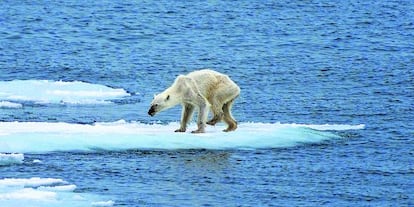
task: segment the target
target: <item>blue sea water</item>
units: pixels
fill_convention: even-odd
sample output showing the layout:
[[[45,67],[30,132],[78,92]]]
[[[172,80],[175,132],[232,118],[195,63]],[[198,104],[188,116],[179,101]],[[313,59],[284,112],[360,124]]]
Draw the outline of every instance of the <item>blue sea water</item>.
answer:
[[[414,206],[414,169],[414,2],[409,0],[377,1],[222,1],[11,1],[5,0],[0,6],[0,206],[284,206]],[[207,136],[180,135],[173,132],[179,120],[181,107],[177,107],[153,117],[147,115],[148,107],[154,94],[162,91],[172,83],[176,76],[201,68],[211,68],[229,75],[240,87],[242,91],[233,108],[233,114],[240,124],[238,131],[228,134],[219,132],[226,126],[207,127]]]

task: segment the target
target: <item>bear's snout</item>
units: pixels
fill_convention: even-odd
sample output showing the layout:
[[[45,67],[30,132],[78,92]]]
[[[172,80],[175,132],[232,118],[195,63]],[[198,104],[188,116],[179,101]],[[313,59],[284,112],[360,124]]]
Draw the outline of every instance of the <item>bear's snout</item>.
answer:
[[[150,106],[152,107],[149,109],[148,113],[150,116],[154,116],[156,112],[154,108],[154,106]]]

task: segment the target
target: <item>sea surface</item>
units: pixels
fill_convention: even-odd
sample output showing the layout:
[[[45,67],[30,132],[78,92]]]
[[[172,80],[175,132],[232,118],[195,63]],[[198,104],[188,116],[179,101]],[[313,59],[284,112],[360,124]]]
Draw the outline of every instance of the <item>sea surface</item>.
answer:
[[[0,3],[0,206],[414,206],[414,0],[375,0],[237,1],[50,1],[23,1],[5,0]],[[173,133],[180,123],[181,107],[176,107],[151,117],[147,113],[152,97],[171,85],[176,77],[201,68],[210,68],[229,75],[241,88],[241,94],[234,104],[233,113],[240,127],[232,133],[221,132],[225,125],[207,126],[205,134]],[[188,131],[195,129],[194,119]]]

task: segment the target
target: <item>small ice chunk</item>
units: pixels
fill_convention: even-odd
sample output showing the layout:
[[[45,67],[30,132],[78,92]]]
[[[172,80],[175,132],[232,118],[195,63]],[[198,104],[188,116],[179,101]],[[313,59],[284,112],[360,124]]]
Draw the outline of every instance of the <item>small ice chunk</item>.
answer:
[[[11,102],[7,101],[0,101],[0,108],[22,108],[22,104],[18,103]]]
[[[42,161],[38,159],[36,159],[31,162],[35,163],[39,164],[37,163],[42,163]]]
[[[101,207],[113,206],[114,205],[114,201],[110,200],[108,201],[104,201],[92,202],[91,204],[92,206]]]
[[[19,164],[23,163],[24,157],[24,155],[20,153],[8,153],[4,154],[0,153],[0,166],[10,165],[15,164]]]

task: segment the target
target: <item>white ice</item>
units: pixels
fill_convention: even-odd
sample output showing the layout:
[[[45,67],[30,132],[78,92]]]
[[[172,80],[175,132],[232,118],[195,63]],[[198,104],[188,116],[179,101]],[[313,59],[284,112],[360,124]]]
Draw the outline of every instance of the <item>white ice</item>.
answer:
[[[30,122],[0,122],[0,152],[5,153],[45,153],[53,151],[75,151],[108,150],[148,149],[248,149],[288,147],[303,143],[312,143],[339,137],[330,130],[349,130],[362,129],[364,125],[307,125],[272,123],[240,123],[237,131],[226,133],[221,131],[226,127],[222,125],[214,127],[207,126],[205,134],[192,134],[188,132],[197,127],[194,124],[190,125],[187,133],[175,133],[174,130],[178,128],[179,124],[174,122],[167,125],[155,124],[148,124],[132,122],[119,121],[108,123],[97,123],[92,125],[64,123]]]
[[[92,202],[92,206],[99,207],[113,206],[115,202],[111,200],[107,201],[104,201]]]
[[[42,186],[49,186],[62,184],[66,184],[68,183],[62,180],[63,179],[46,178],[32,177],[34,178],[27,179],[23,179],[7,178],[0,180],[0,186],[7,186],[11,187],[13,186],[28,187],[32,187],[36,188]]]
[[[0,166],[10,165],[15,164],[19,164],[23,163],[24,157],[24,155],[20,153],[0,153]]]
[[[0,206],[58,206],[62,207],[69,206],[111,206],[115,203],[111,200],[108,200],[95,195],[75,193],[76,185],[70,184],[61,179],[51,178],[44,178],[35,177],[31,178],[8,178],[0,179]]]
[[[22,108],[22,104],[18,103],[16,103],[8,101],[0,101],[0,108]]]
[[[131,96],[123,89],[117,89],[108,87],[103,85],[87,83],[79,81],[66,82],[62,81],[38,80],[15,80],[11,81],[0,81],[0,103],[0,107],[19,107],[18,103],[13,102],[20,102],[29,101],[38,103],[67,104],[96,104],[109,103],[110,100],[118,99],[127,96]]]

